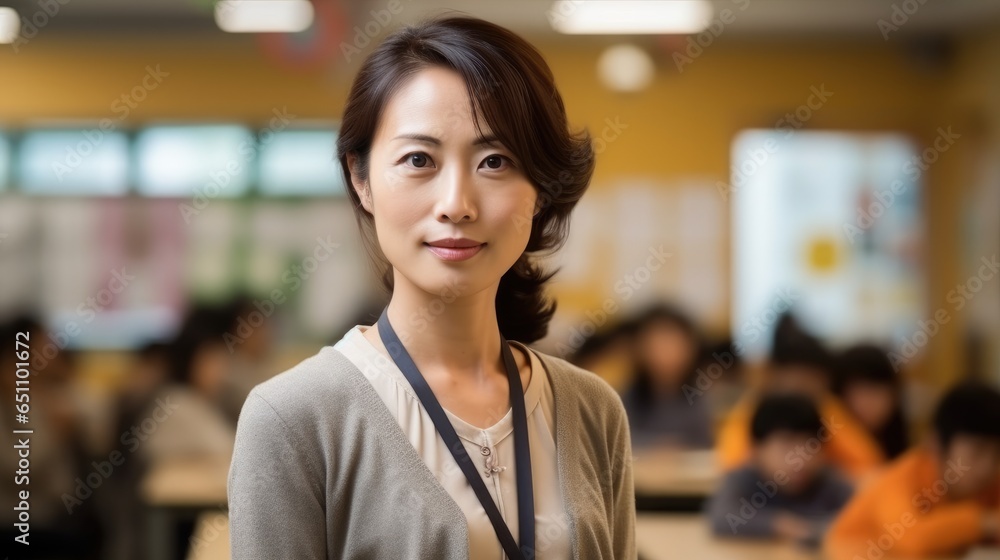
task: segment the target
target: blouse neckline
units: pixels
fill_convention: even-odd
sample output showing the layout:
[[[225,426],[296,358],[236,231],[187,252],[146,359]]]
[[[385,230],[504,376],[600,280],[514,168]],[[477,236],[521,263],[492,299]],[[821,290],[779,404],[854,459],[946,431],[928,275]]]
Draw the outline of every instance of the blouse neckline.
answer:
[[[351,349],[358,351],[363,359],[379,366],[370,369],[376,375],[386,375],[394,383],[405,391],[422,409],[424,408],[409,382],[397,365],[362,335],[371,326],[355,325],[344,337],[340,344],[349,344]],[[442,406],[459,437],[478,445],[495,445],[513,433],[513,424],[512,409],[508,407],[505,415],[498,421],[489,427],[483,428],[470,424]],[[530,358],[531,374],[528,384],[524,389],[525,409],[528,416],[532,414],[540,402],[543,381],[538,378],[546,374],[535,352],[525,345],[517,341],[507,341],[523,350]]]

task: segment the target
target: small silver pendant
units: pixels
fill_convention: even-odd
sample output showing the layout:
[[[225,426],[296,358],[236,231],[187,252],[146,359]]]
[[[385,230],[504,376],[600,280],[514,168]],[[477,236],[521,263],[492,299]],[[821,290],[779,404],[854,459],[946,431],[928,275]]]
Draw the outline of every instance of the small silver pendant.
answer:
[[[485,458],[486,469],[484,472],[487,478],[506,470],[507,466],[502,466],[496,465],[496,459],[489,448],[486,446],[482,446],[481,453]]]

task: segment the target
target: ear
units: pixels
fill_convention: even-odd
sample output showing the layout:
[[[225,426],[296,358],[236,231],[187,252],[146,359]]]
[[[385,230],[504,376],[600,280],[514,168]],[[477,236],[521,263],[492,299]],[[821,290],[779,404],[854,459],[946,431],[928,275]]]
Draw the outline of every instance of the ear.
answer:
[[[371,199],[371,195],[370,186],[368,182],[362,180],[358,171],[358,160],[357,155],[350,152],[347,156],[347,162],[351,177],[351,181],[361,200],[363,208],[368,212],[373,214],[373,207]]]

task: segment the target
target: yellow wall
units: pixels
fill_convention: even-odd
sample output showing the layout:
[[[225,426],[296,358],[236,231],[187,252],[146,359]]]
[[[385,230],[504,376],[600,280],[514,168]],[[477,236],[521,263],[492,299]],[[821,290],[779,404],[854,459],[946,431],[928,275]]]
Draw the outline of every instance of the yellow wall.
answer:
[[[919,145],[929,145],[940,125],[966,126],[970,107],[987,107],[997,131],[1000,93],[1000,43],[975,38],[962,41],[957,64],[950,72],[923,71],[906,57],[898,41],[860,44],[835,40],[763,41],[727,41],[725,35],[679,73],[665,50],[649,43],[657,54],[660,71],[651,88],[639,95],[613,94],[599,85],[593,68],[601,46],[576,38],[561,44],[540,44],[555,73],[573,122],[599,134],[609,117],[629,126],[599,157],[595,188],[621,174],[668,178],[693,175],[728,181],[729,149],[734,134],[746,127],[771,127],[785,113],[806,102],[811,86],[825,85],[834,95],[809,121],[807,127],[868,130],[902,130],[913,134]],[[273,109],[285,107],[299,118],[337,119],[358,59],[332,70],[305,73],[282,69],[263,57],[253,40],[246,37],[221,43],[204,39],[169,40],[155,39],[44,38],[44,30],[18,54],[0,49],[0,74],[4,82],[0,121],[19,127],[36,118],[117,118],[111,103],[140,83],[149,64],[170,73],[127,118],[127,126],[162,119],[194,120],[213,119],[266,123]],[[950,151],[929,171],[926,202],[929,233],[929,310],[943,305],[946,290],[959,280],[957,216],[963,174],[962,159]],[[924,362],[915,368],[938,383],[958,373],[960,326],[953,322],[931,341]],[[960,141],[955,152],[968,148]]]

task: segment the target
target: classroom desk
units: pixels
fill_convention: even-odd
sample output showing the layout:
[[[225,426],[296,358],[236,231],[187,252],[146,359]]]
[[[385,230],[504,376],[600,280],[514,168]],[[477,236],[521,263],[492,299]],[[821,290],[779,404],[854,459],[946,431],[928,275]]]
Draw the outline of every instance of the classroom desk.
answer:
[[[638,513],[636,524],[636,541],[640,560],[673,560],[678,559],[717,560],[821,560],[822,554],[800,549],[792,545],[771,541],[746,541],[717,539],[711,536],[704,516],[694,514]],[[225,512],[208,512],[200,515],[194,538],[196,543],[190,552],[189,560],[230,560],[228,520]],[[964,560],[1000,560],[1000,549],[976,548]]]
[[[636,527],[637,547],[641,560],[663,560],[686,559],[709,560],[817,560],[822,557],[816,552],[805,551],[792,545],[777,542],[716,539],[710,533],[708,523],[703,516],[694,514],[656,513],[638,513]]]
[[[713,493],[721,477],[721,469],[718,467],[713,450],[683,451],[667,449],[640,450],[633,453],[633,475],[636,497],[636,506],[638,511],[658,511],[691,512],[699,511],[704,500]]]
[[[174,560],[176,554],[174,538],[174,529],[179,519],[194,519],[207,510],[225,512],[227,505],[227,491],[226,487],[229,465],[229,461],[180,461],[158,466],[149,472],[143,481],[141,491],[144,502],[151,507],[147,522],[148,534],[148,560]]]
[[[695,514],[659,513],[638,513],[636,524],[637,547],[640,560],[696,559],[701,560],[828,560],[818,551],[809,551],[791,544],[774,541],[762,541],[727,539],[717,539],[711,535],[707,521],[704,516]],[[920,560],[1000,560],[1000,548],[977,547],[964,556],[948,558],[933,558]],[[908,560],[898,557],[884,556],[882,560]],[[850,554],[848,558],[868,558],[863,553],[859,555]]]

